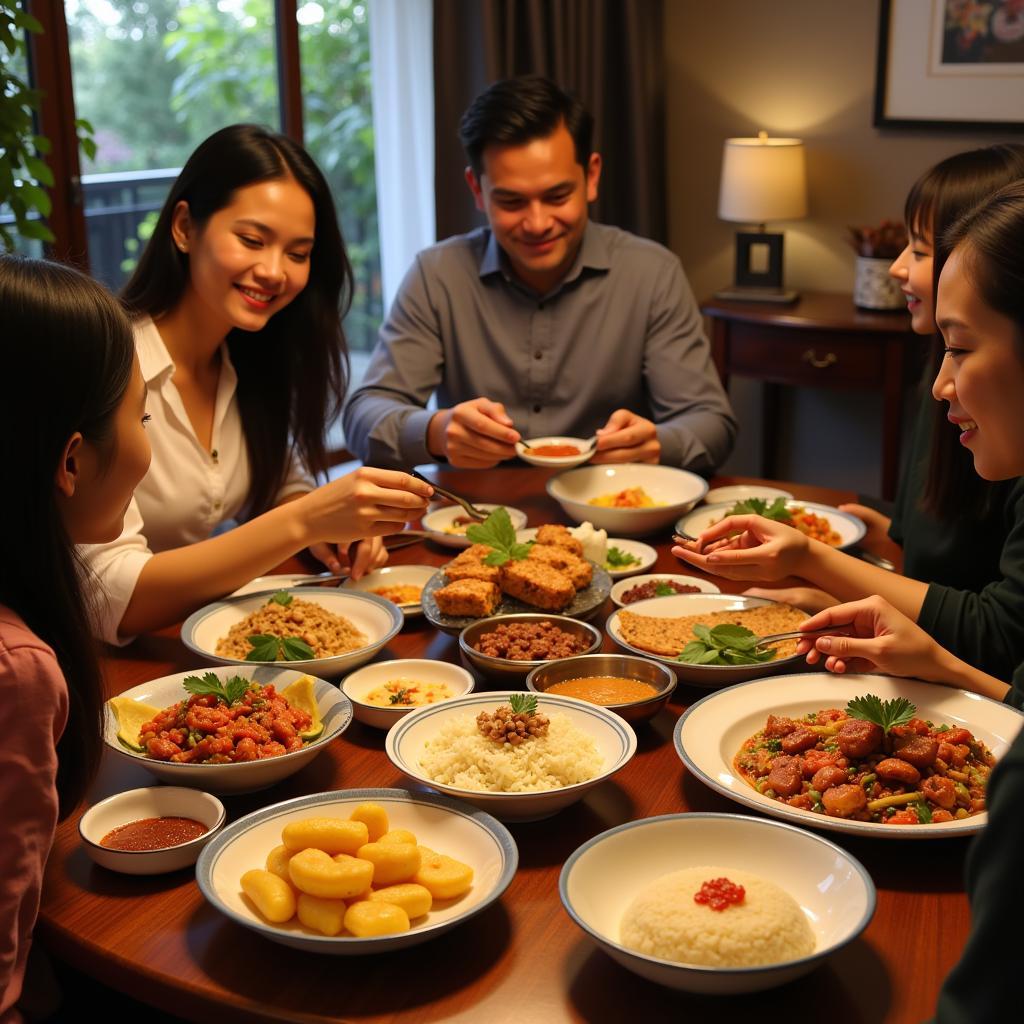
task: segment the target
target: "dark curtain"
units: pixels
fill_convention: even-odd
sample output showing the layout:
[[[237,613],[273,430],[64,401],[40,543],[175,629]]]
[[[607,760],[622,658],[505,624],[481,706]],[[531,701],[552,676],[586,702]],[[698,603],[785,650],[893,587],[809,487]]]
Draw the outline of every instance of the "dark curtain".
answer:
[[[458,121],[472,98],[493,81],[522,74],[539,73],[579,96],[595,117],[595,149],[603,155],[603,166],[599,197],[591,212],[595,219],[662,242],[666,241],[665,194],[665,137],[662,0],[434,0],[435,140],[435,177],[437,237],[441,239],[483,223],[464,182],[465,158],[458,140]]]

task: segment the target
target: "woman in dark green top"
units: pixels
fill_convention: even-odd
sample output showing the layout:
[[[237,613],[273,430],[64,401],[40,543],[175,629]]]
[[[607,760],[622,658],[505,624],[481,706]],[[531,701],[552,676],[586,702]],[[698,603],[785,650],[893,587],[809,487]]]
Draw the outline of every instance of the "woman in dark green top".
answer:
[[[781,572],[776,555],[756,547],[746,552],[744,564],[725,567],[703,562],[701,556],[676,548],[674,553],[701,568],[737,579],[773,581],[791,573],[807,580],[816,588],[752,589],[748,593],[786,601],[811,612],[876,592],[920,624],[940,645],[993,674],[1007,679],[1024,656],[1024,480],[989,482],[979,478],[940,405],[926,394],[922,399],[892,521],[863,506],[842,506],[865,519],[873,530],[888,534],[904,548],[904,575],[891,574],[801,536],[790,538],[803,554],[798,569],[792,557]],[[905,295],[915,332],[935,336],[935,279],[933,273],[933,240],[963,213],[1007,183],[1024,178],[1024,145],[998,145],[953,155],[926,172],[911,189],[904,209],[911,240],[891,268]],[[929,360],[928,385],[935,374],[937,359]]]

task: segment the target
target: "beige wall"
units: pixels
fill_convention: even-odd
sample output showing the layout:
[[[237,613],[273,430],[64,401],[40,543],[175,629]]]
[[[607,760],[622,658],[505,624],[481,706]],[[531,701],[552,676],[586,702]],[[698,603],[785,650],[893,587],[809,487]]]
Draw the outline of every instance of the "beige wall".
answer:
[[[784,225],[786,283],[796,288],[836,291],[852,290],[853,254],[845,241],[846,225],[901,217],[905,193],[921,171],[953,152],[1002,140],[997,135],[881,129],[872,126],[879,0],[716,0],[711,6],[690,0],[665,0],[669,209],[669,244],[681,259],[699,299],[732,281],[735,226],[716,217],[722,146],[725,137],[753,135],[762,128],[775,135],[792,135],[805,139],[808,173],[809,217]],[[784,434],[789,460],[784,466],[791,478],[877,492],[880,405],[876,399],[811,392],[788,404]],[[736,473],[756,473],[757,386],[736,380],[732,393],[741,420],[742,440],[727,468]],[[800,446],[808,426],[846,448],[841,471],[818,454],[823,444]]]

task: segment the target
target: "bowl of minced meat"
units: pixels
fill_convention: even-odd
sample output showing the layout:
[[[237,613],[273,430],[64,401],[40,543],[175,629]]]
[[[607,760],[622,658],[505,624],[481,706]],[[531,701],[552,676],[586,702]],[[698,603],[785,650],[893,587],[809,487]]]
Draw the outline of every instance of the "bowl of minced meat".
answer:
[[[581,845],[567,860],[560,877],[560,895],[568,915],[612,957],[632,972],[671,988],[705,994],[753,992],[776,986],[803,975],[862,933],[874,914],[875,888],[864,866],[834,843],[790,825],[741,815],[688,813],[644,819],[612,828]]]
[[[204,607],[188,618],[182,628],[182,642],[209,661],[222,664],[250,664],[277,663],[324,678],[334,678],[366,662],[397,634],[405,620],[397,605],[373,594],[314,587],[298,587],[269,594],[254,594],[227,598]]]

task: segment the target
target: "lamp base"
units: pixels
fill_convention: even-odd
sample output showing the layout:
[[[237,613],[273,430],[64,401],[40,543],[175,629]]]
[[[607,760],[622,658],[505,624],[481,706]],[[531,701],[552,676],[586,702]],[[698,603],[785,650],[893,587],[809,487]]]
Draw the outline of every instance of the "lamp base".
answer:
[[[745,287],[735,285],[715,292],[713,297],[718,300],[756,302],[782,304],[791,304],[797,301],[799,297],[798,292],[781,288],[757,287]]]

